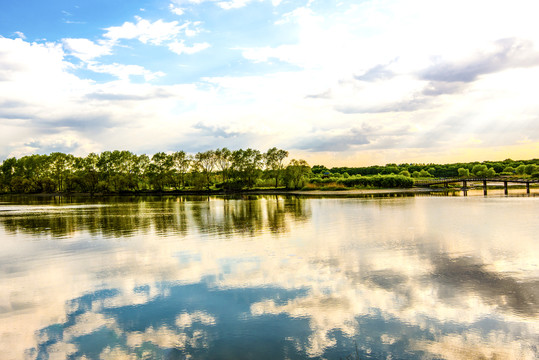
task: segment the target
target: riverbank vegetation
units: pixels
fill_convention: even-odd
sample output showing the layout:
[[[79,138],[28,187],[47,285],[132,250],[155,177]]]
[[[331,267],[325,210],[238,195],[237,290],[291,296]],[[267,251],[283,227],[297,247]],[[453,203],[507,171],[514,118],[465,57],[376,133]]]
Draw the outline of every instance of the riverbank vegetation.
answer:
[[[384,166],[354,167],[340,167],[328,168],[322,165],[309,166],[306,161],[299,159],[287,160],[289,152],[275,147],[263,153],[255,149],[241,149],[232,151],[226,148],[199,152],[193,155],[180,151],[172,153],[159,152],[151,156],[135,154],[129,151],[106,151],[99,154],[91,153],[83,158],[58,152],[45,155],[32,155],[19,158],[10,157],[0,164],[0,193],[87,193],[91,194],[130,193],[197,192],[242,191],[252,189],[281,189],[336,190],[355,188],[411,188],[416,180],[437,177],[450,178],[513,176],[539,178],[539,159],[515,161],[508,159],[501,162],[479,162],[447,164],[388,164]]]

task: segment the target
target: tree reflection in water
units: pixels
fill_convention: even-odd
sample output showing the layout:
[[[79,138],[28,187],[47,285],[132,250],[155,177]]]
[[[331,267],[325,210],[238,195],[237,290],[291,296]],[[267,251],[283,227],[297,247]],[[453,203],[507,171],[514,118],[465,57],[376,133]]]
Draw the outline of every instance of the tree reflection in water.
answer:
[[[49,201],[44,198],[35,198],[21,197],[26,199],[25,206],[10,211],[5,209],[1,214],[0,221],[8,233],[14,234],[20,232],[40,236],[47,234],[56,237],[64,237],[76,231],[88,231],[91,235],[110,237],[127,237],[146,232],[150,229],[160,235],[185,235],[189,226],[194,226],[201,232],[206,233],[232,236],[237,233],[252,236],[265,231],[276,233],[286,232],[288,221],[300,221],[309,219],[309,210],[304,199],[292,198],[252,196],[235,199],[212,197],[191,196],[162,198],[156,197],[111,198],[95,202],[84,198],[83,204],[78,203],[82,198],[75,198],[70,201],[59,201],[55,198]]]

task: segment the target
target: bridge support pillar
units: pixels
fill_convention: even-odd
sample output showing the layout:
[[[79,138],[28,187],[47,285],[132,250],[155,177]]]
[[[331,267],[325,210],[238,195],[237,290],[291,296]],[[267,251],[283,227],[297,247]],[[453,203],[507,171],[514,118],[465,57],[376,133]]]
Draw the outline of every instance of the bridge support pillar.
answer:
[[[487,194],[487,181],[485,180],[483,180],[483,190],[485,197]]]
[[[463,195],[466,196],[467,196],[467,181],[465,180],[463,180]]]
[[[529,194],[530,194],[530,186],[529,182],[526,182],[526,193]]]
[[[508,195],[508,184],[507,186],[508,182],[506,181],[504,181],[504,194],[507,195]]]

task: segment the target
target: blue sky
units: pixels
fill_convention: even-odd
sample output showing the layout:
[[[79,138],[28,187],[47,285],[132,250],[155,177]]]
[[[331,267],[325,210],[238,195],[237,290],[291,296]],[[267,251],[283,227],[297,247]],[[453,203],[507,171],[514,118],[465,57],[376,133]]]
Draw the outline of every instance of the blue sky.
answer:
[[[331,166],[381,164],[392,162],[441,162],[516,159],[539,157],[539,105],[535,96],[539,91],[539,26],[534,18],[539,6],[532,1],[497,2],[487,1],[413,1],[214,0],[98,1],[13,1],[0,4],[0,158],[63,150],[78,155],[122,148],[139,153],[182,150],[193,153],[218,147],[267,149],[274,146],[289,150],[292,157],[305,159],[310,163]]]

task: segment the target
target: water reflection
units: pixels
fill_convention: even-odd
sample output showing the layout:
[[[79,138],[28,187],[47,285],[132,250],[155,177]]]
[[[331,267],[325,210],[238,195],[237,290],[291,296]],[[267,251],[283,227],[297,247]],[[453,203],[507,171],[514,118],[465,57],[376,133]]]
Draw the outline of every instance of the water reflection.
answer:
[[[0,262],[0,351],[5,359],[42,358],[126,359],[137,358],[209,358],[260,359],[343,358],[358,351],[362,358],[395,358],[402,359],[537,358],[539,338],[539,257],[535,236],[539,229],[535,219],[539,205],[536,198],[408,197],[369,199],[313,199],[260,196],[243,199],[203,198],[134,199],[102,202],[19,203],[7,202],[0,206],[0,233],[3,245]]]
[[[65,206],[49,206],[37,205],[45,203],[45,198],[25,198],[28,205],[6,206],[0,207],[0,220],[6,231],[12,235],[20,232],[40,236],[47,234],[57,237],[63,237],[72,234],[76,231],[88,231],[91,235],[117,238],[133,236],[142,232],[154,231],[159,235],[186,235],[188,226],[188,215],[193,226],[205,233],[231,236],[238,233],[253,236],[264,231],[276,233],[287,232],[288,221],[302,221],[309,218],[309,209],[305,199],[286,199],[274,196],[272,197],[251,197],[243,199],[225,199],[213,197],[191,197],[188,202],[185,197],[167,198],[163,199],[141,198],[126,199],[116,198],[116,202],[109,200],[105,202],[82,205],[63,202]],[[57,199],[52,198],[53,205],[60,205]],[[91,199],[83,199],[89,203]]]

